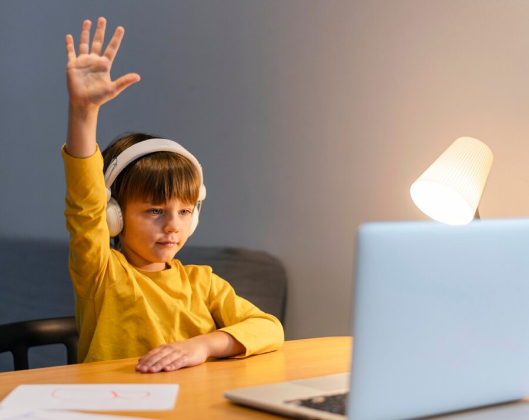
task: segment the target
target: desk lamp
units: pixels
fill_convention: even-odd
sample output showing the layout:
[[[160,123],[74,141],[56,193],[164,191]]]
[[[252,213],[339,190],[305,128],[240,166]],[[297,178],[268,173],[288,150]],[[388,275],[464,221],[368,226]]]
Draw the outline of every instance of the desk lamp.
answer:
[[[420,210],[433,219],[451,225],[466,225],[475,218],[479,219],[478,205],[493,161],[493,155],[489,147],[479,140],[469,137],[460,137],[411,185],[410,193],[414,202]]]

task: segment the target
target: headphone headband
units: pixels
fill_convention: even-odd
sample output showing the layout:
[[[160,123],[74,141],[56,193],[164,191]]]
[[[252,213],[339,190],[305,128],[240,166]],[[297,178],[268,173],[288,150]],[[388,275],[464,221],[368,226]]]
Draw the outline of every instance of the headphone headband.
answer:
[[[181,145],[169,139],[161,139],[157,138],[143,141],[128,148],[115,158],[111,162],[105,173],[105,186],[109,191],[113,183],[122,170],[133,161],[145,155],[156,152],[163,151],[173,152],[188,158],[194,165],[199,173],[200,185],[204,185],[202,168],[197,159]],[[205,197],[203,198],[198,198],[202,201]]]

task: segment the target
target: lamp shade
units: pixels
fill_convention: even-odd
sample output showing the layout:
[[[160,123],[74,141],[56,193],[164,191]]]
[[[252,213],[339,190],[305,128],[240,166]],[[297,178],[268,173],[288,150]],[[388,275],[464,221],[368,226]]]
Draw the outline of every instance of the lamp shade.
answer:
[[[493,162],[493,155],[489,147],[482,142],[472,137],[460,137],[411,185],[410,191],[412,199],[419,209],[433,219],[451,225],[464,225],[473,220],[475,214]]]

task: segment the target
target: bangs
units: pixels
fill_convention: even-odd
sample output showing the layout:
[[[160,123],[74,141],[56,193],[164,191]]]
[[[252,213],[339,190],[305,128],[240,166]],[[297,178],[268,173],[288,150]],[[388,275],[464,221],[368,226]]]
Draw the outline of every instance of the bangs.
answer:
[[[170,152],[156,152],[145,156],[130,164],[120,173],[113,186],[114,190],[112,194],[122,206],[126,207],[126,201],[141,201],[156,204],[163,204],[175,198],[184,203],[194,205],[197,201],[199,196],[200,180],[198,171],[192,163],[186,157]]]

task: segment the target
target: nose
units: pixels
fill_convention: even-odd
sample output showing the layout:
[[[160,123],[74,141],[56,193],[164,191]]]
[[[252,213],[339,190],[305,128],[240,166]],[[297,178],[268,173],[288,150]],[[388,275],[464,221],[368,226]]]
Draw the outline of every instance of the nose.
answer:
[[[169,233],[178,233],[180,230],[180,225],[181,221],[179,217],[178,216],[178,212],[167,211],[165,215],[164,222],[164,232]]]

